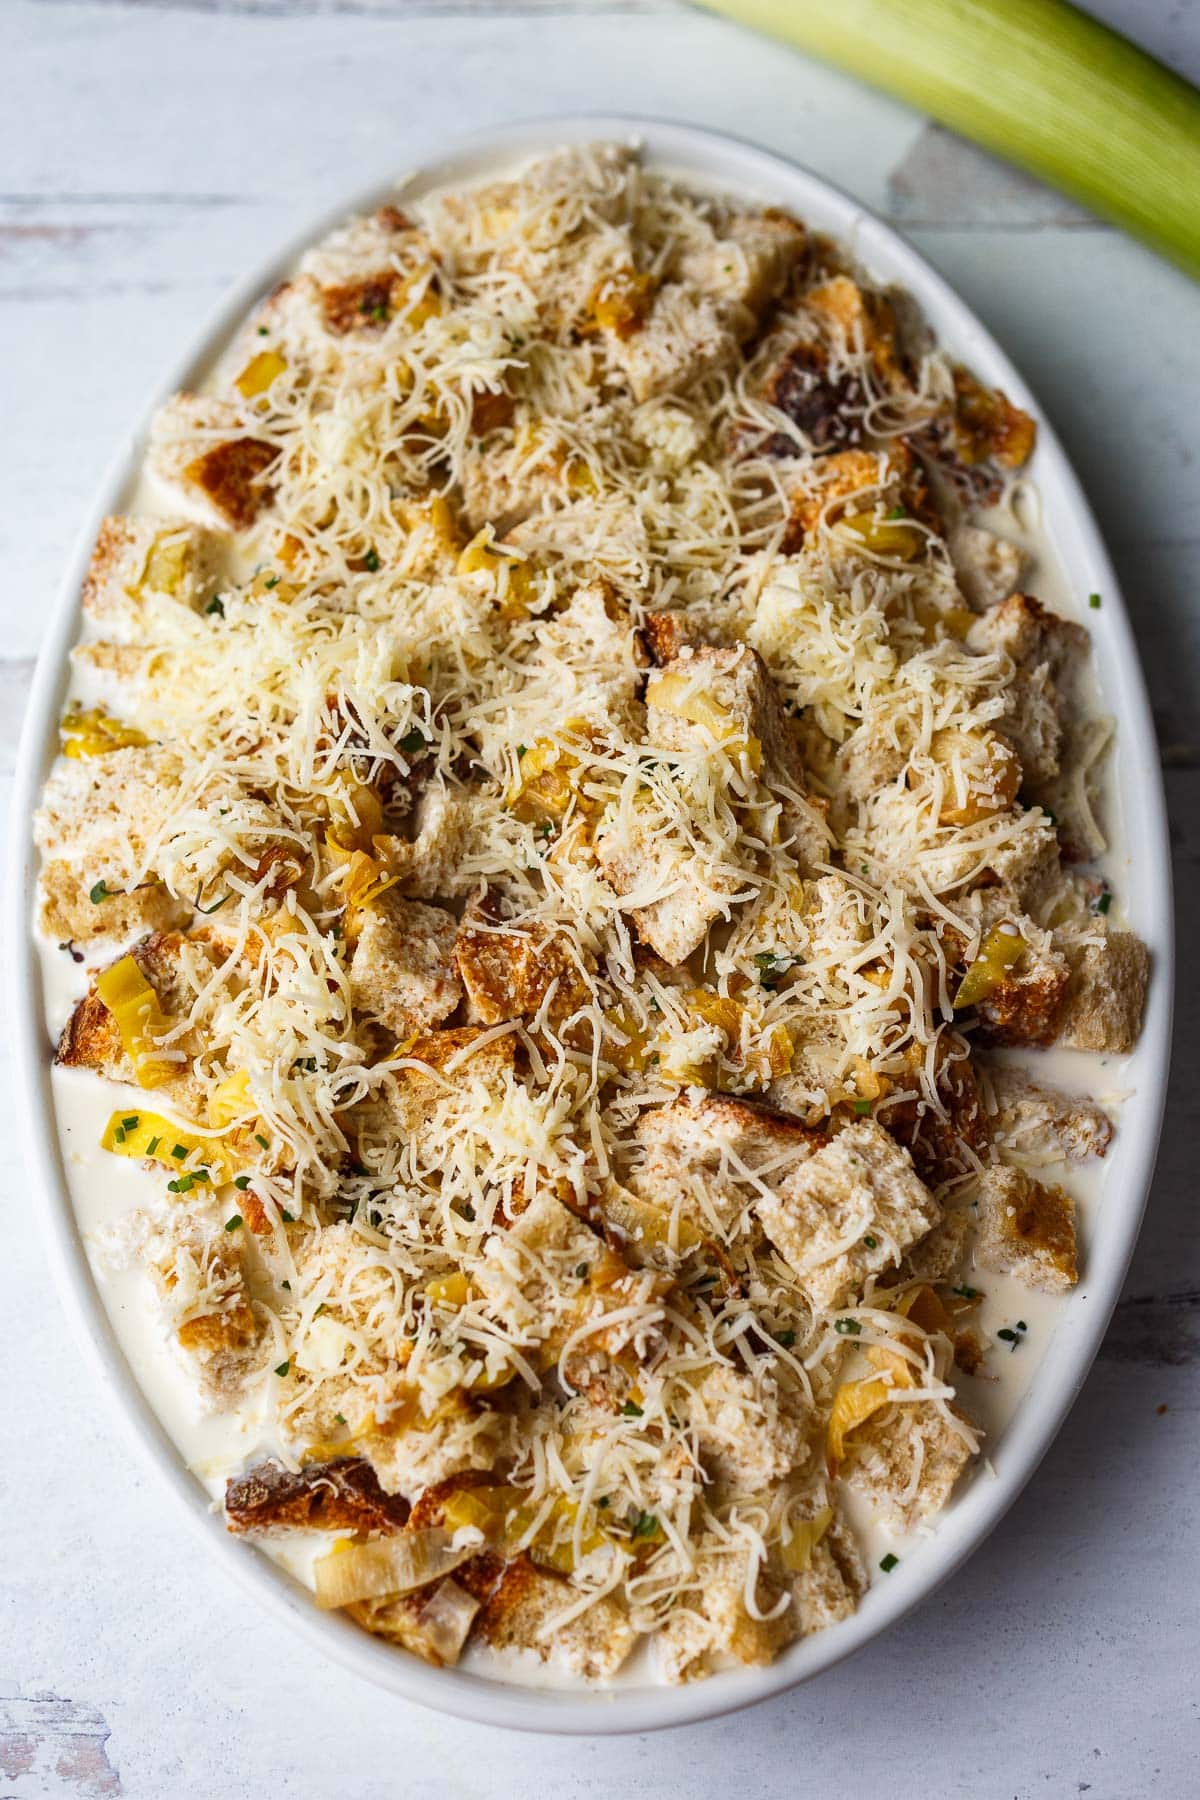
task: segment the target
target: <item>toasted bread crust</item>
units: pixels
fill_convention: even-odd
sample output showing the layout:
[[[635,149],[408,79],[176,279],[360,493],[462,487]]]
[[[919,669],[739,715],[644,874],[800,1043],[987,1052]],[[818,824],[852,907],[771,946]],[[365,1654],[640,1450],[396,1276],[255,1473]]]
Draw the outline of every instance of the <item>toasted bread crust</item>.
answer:
[[[226,1482],[225,1505],[228,1529],[237,1534],[284,1529],[356,1530],[389,1533],[402,1529],[409,1518],[409,1503],[400,1496],[384,1492],[368,1460],[353,1456],[310,1466],[294,1473],[269,1460]]]

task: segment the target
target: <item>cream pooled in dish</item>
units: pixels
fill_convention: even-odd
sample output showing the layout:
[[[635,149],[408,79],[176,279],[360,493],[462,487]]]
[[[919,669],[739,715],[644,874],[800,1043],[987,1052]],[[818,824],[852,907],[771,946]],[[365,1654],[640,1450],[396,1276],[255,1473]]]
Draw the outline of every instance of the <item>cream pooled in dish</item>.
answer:
[[[989,1288],[1064,1294],[1084,1263],[1073,1168],[1106,1152],[1114,1121],[1093,1099],[1040,1081],[1035,1056],[1052,1045],[1114,1058],[1134,1048],[1148,980],[1147,950],[1110,910],[1101,801],[1110,725],[1093,700],[1088,631],[1025,592],[1019,534],[993,529],[1035,449],[1034,421],[939,350],[903,295],[877,290],[836,246],[785,214],[692,191],[610,144],[543,159],[508,178],[356,218],[316,247],[249,319],[200,393],[175,396],[150,434],[142,511],[105,522],[92,560],[61,748],[38,811],[39,930],[88,980],[62,1027],[56,1062],[114,1085],[102,1151],[143,1164],[145,1197],[111,1237],[206,1408],[261,1418],[263,1451],[228,1472],[229,1529],[315,1544],[314,1597],[406,1651],[447,1666],[478,1644],[610,1680],[643,1642],[667,1681],[757,1662],[852,1614],[867,1584],[861,1521],[926,1530],[981,1452],[978,1392],[1027,1327],[983,1329]]]

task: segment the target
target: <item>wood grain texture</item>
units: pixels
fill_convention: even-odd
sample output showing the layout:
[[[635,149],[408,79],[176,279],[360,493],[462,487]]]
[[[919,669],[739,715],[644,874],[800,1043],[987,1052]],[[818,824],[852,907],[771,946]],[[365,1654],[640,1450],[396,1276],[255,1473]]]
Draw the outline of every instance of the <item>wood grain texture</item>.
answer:
[[[1096,1800],[1194,1793],[1200,1752],[1195,1691],[1200,1525],[1194,1470],[1200,1354],[1200,1211],[1194,1201],[1200,1046],[1200,942],[1188,927],[1200,871],[1200,533],[1194,503],[1200,376],[1195,290],[1147,252],[891,102],[670,0],[613,6],[292,0],[5,0],[0,14],[0,544],[0,814],[29,672],[68,546],[142,394],[247,264],[354,183],[403,166],[439,133],[572,107],[657,112],[752,135],[828,175],[905,229],[1008,346],[1067,442],[1113,547],[1149,676],[1166,768],[1182,929],[1175,1071],[1155,1193],[1124,1300],[1072,1417],[1022,1501],[962,1572],[889,1637],[810,1687],[746,1715],[661,1738],[534,1743],[443,1720],[356,1685],[256,1611],[215,1570],[117,1439],[103,1399],[79,1371],[45,1267],[7,1114],[0,1115],[0,1247],[7,1303],[0,1355],[10,1445],[0,1470],[0,1800],[96,1792],[156,1800],[282,1794],[302,1800],[622,1796],[829,1795],[853,1791],[991,1800],[1089,1793]],[[1193,74],[1200,72],[1200,10],[1193,0],[1097,0],[1096,10]]]

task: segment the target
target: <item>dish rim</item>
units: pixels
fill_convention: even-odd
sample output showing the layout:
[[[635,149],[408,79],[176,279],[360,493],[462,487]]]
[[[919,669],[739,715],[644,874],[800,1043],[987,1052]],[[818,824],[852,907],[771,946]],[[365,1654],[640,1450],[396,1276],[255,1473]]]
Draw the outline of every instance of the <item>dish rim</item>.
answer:
[[[771,1697],[814,1677],[864,1646],[925,1599],[979,1546],[1017,1498],[1058,1433],[1090,1368],[1119,1295],[1152,1184],[1169,1068],[1174,956],[1171,875],[1164,795],[1149,702],[1129,616],[1089,503],[1053,429],[1017,369],[964,301],[901,235],[829,180],[782,155],[740,137],[681,121],[606,111],[518,121],[431,143],[402,176],[359,185],[276,248],[230,290],[166,372],[120,442],[67,564],[31,684],[14,777],[5,911],[8,979],[14,1014],[14,1076],[25,1154],[49,1260],[75,1337],[133,1445],[234,1580],[320,1651],[393,1694],[477,1723],[576,1735],[640,1732],[712,1719]],[[1037,485],[1055,519],[1047,534],[1065,565],[1083,566],[1105,601],[1102,630],[1092,632],[1101,690],[1118,721],[1119,789],[1138,931],[1152,946],[1154,969],[1144,1028],[1136,1050],[1138,1100],[1123,1117],[1118,1149],[1124,1188],[1118,1199],[1111,1170],[1106,1179],[1085,1281],[1068,1300],[1017,1411],[1004,1430],[1002,1467],[989,1482],[981,1470],[920,1550],[868,1593],[851,1619],[799,1642],[765,1668],[724,1672],[692,1685],[578,1690],[507,1682],[462,1669],[436,1669],[372,1638],[338,1615],[318,1613],[307,1590],[247,1543],[230,1537],[144,1395],[116,1340],[74,1219],[55,1120],[38,953],[30,919],[37,862],[31,830],[33,812],[55,749],[59,707],[79,618],[78,596],[100,521],[120,504],[137,475],[150,420],[159,404],[193,378],[305,248],[346,217],[393,197],[410,180],[423,188],[475,180],[556,147],[606,139],[639,142],[652,162],[719,188],[782,204],[837,235],[867,268],[910,290],[941,341],[1038,418]],[[1134,798],[1126,765],[1143,784]]]

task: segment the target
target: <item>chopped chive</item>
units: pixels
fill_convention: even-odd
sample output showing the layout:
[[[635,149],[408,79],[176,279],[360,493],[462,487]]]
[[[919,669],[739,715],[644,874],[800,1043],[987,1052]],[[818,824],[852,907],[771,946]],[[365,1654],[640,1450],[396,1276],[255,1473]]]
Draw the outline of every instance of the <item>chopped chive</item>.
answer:
[[[167,1186],[170,1193],[180,1194],[190,1192],[194,1182],[190,1175],[186,1175],[168,1182]]]
[[[623,1403],[620,1410],[623,1415],[631,1417],[643,1417],[643,1408],[630,1400]]]
[[[1099,914],[1105,915],[1109,912],[1113,897],[1111,891],[1106,889],[1099,897],[1096,902],[1095,909]]]
[[[315,1318],[320,1316],[329,1310],[326,1302],[322,1302],[317,1305],[314,1311],[313,1317]]]
[[[577,1278],[582,1279],[586,1278],[589,1273],[589,1265],[585,1262],[580,1262],[575,1269],[575,1274]]]
[[[139,1124],[139,1115],[131,1115],[122,1119],[121,1124],[124,1130],[130,1132],[136,1130]]]
[[[223,597],[219,596],[214,596],[206,606],[204,610],[206,615],[216,615],[223,618],[225,614]]]
[[[859,1320],[850,1318],[835,1320],[835,1332],[840,1335],[861,1335],[862,1326]]]
[[[1100,594],[1094,592],[1089,594],[1088,599],[1089,607],[1093,609],[1100,609],[1102,603]]]
[[[600,1497],[597,1501],[597,1505],[599,1509],[607,1509],[610,1504],[610,1497],[606,1495]]]
[[[631,1533],[634,1538],[640,1538],[654,1536],[658,1530],[658,1519],[653,1513],[641,1512],[631,1517],[630,1522]]]
[[[280,577],[277,575],[272,575],[266,579],[264,585],[267,590],[272,590],[279,585]]]
[[[346,1427],[347,1422],[344,1416],[339,1412],[334,1415],[336,1423],[343,1427]]]
[[[118,1144],[123,1144],[126,1140],[127,1133],[123,1125],[119,1125],[114,1132],[114,1141]]]
[[[171,1153],[172,1157],[178,1160],[184,1159],[188,1153],[187,1148],[179,1144],[175,1144],[172,1148]]]
[[[281,1220],[286,1224],[295,1223],[295,1215],[285,1209],[281,1210]]]
[[[868,1249],[872,1250],[878,1247],[878,1240],[873,1236],[869,1234],[863,1238],[864,1246]]]
[[[891,1573],[898,1565],[900,1560],[894,1553],[888,1552],[880,1561],[879,1567],[884,1572]]]
[[[865,1116],[869,1114],[871,1104],[869,1100],[865,1099],[857,1099],[854,1103],[854,1111],[857,1116]]]
[[[290,1359],[286,1359],[283,1363],[275,1367],[274,1372],[278,1377],[286,1377],[290,1369]]]
[[[519,760],[523,759],[527,752],[527,747],[523,744],[518,744],[516,753]]]
[[[261,1134],[255,1133],[255,1141],[265,1150],[270,1150],[270,1145],[269,1140]]]
[[[968,1300],[973,1300],[980,1297],[980,1291],[970,1286],[957,1286],[952,1289],[952,1293],[956,1296]]]
[[[260,325],[257,329],[257,334],[264,337],[269,335],[269,331],[267,327]]]
[[[367,553],[363,560],[367,571],[373,573],[378,572],[380,566],[380,558],[373,546]]]
[[[161,1136],[155,1136],[147,1146],[147,1155],[153,1156],[161,1143]]]
[[[243,1223],[243,1219],[240,1215],[234,1214],[225,1223],[224,1229],[229,1233],[241,1227]]]
[[[110,896],[106,883],[102,880],[94,884],[89,891],[89,899],[92,904],[99,904]]]
[[[794,1329],[785,1329],[774,1334],[776,1342],[783,1348],[791,1348],[796,1342],[796,1333]]]
[[[414,729],[406,734],[402,739],[400,745],[401,750],[407,755],[414,755],[423,749],[427,743],[426,735],[419,729]]]
[[[291,1291],[291,1285],[290,1280],[284,1278],[281,1282],[281,1287],[289,1292]]]

